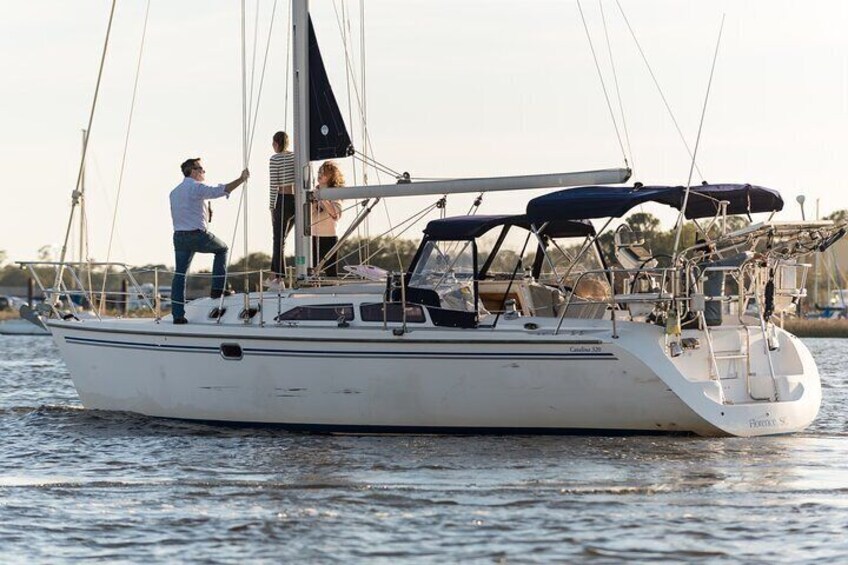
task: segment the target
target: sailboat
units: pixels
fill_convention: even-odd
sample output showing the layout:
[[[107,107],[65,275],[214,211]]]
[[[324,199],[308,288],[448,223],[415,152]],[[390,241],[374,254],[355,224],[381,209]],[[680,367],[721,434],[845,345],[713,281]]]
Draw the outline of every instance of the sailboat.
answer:
[[[310,161],[350,155],[351,141],[329,85],[305,0],[293,1],[296,180],[296,265],[299,284],[292,289],[195,300],[186,306],[187,325],[173,326],[168,319],[45,319],[85,407],[168,418],[277,425],[296,430],[365,433],[563,433],[575,432],[692,433],[707,436],[752,436],[792,433],[811,425],[821,404],[821,385],[815,361],[803,343],[780,327],[780,316],[791,311],[804,296],[807,253],[824,250],[845,234],[845,226],[827,222],[779,222],[771,217],[784,206],[777,191],[745,183],[696,186],[618,186],[630,180],[629,168],[566,173],[311,190]],[[309,201],[523,189],[558,188],[510,214],[435,219],[426,226],[420,247],[406,273],[388,273],[384,281],[312,286]],[[615,231],[615,254],[621,267],[609,266],[599,239],[611,222],[636,206],[649,203],[673,207],[712,236],[681,250],[665,268],[637,234]],[[509,233],[524,240],[520,261],[505,267],[500,255]],[[762,214],[767,218],[737,231],[729,228],[728,216]],[[495,247],[486,250],[480,239],[495,234]],[[604,228],[597,231],[591,220],[605,218]]]

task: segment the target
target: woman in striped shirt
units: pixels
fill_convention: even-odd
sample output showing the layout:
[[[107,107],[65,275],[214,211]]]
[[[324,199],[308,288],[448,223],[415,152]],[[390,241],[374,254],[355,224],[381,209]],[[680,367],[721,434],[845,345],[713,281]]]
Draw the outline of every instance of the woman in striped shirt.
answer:
[[[283,288],[285,251],[285,240],[294,225],[295,204],[294,199],[294,155],[289,149],[289,137],[284,131],[279,131],[274,134],[272,145],[275,153],[270,157],[270,208],[272,215],[273,234],[272,269],[275,277],[266,281],[266,285],[273,289]]]

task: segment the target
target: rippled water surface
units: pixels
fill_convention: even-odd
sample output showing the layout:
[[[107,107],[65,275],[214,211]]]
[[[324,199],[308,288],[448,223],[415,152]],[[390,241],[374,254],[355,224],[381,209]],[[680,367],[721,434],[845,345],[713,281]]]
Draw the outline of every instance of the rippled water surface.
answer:
[[[589,560],[612,562],[624,559],[846,563],[848,550],[848,340],[806,340],[821,367],[825,399],[818,421],[805,433],[787,437],[747,439],[707,439],[683,437],[534,437],[334,436],[291,433],[269,429],[218,427],[83,410],[52,341],[41,337],[0,337],[0,562],[79,560],[236,562],[327,561],[538,562]]]

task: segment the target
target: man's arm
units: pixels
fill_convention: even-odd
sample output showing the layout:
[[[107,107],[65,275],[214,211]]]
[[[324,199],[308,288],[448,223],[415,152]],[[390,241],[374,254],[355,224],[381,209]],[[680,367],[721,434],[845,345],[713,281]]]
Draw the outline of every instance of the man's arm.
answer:
[[[224,190],[228,195],[242,184],[249,178],[250,174],[248,169],[244,169],[242,172],[240,177],[226,184]]]

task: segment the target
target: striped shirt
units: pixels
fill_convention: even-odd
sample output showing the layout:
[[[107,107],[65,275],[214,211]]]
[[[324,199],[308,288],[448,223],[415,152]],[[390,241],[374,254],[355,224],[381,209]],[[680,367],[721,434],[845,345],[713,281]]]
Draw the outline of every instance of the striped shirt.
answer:
[[[271,156],[269,166],[269,175],[270,193],[269,206],[271,210],[275,209],[280,186],[284,187],[284,193],[289,194],[293,194],[293,186],[295,179],[294,153],[287,151],[284,152],[276,153]]]

